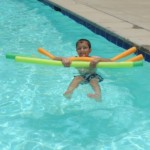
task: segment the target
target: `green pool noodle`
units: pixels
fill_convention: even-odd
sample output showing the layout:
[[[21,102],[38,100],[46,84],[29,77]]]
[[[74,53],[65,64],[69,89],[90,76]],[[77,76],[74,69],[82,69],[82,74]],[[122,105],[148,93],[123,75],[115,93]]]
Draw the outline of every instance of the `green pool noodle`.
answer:
[[[16,56],[15,59],[18,62],[32,63],[36,64],[40,64],[54,66],[63,66],[63,65],[61,61],[51,60],[38,58],[28,57]],[[134,67],[141,66],[143,65],[143,61],[137,61],[135,62],[100,62],[97,64],[97,68],[129,68]],[[91,62],[77,61],[72,61],[71,65],[70,65],[71,67],[82,68],[88,68],[90,63]]]

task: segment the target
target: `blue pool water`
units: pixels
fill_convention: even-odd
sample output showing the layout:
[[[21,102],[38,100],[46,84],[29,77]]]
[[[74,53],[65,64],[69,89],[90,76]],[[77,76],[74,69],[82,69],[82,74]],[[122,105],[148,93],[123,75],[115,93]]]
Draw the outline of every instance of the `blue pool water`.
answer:
[[[65,68],[31,64],[19,63],[6,59],[5,54],[10,52],[12,53],[46,58],[37,52],[38,47],[42,47],[50,51],[57,56],[76,56],[75,45],[76,40],[80,38],[86,38],[91,41],[93,50],[92,55],[99,55],[103,57],[109,58],[121,53],[123,49],[109,42],[102,37],[96,35],[89,30],[67,17],[45,5],[35,0],[6,0],[0,2],[0,29],[0,33],[1,37],[0,42],[0,128],[1,132],[0,137],[0,149],[3,150],[89,150],[147,150],[150,146],[150,87],[149,83],[150,79],[150,64],[145,61],[143,67],[130,68],[126,69],[97,69],[105,79],[101,84],[102,94],[102,101],[98,103],[86,97],[91,90],[89,85],[80,86],[75,92],[71,101],[66,100],[63,96],[63,93],[66,89],[72,78],[78,72],[73,68]]]

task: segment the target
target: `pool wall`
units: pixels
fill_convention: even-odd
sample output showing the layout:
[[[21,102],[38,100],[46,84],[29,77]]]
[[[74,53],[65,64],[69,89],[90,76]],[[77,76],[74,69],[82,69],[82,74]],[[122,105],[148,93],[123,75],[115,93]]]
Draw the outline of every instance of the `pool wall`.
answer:
[[[74,20],[82,25],[83,25],[89,29],[96,34],[97,34],[104,37],[105,38],[109,41],[125,49],[128,49],[133,46],[136,46],[138,50],[137,49],[136,55],[140,54],[144,54],[143,55],[146,61],[150,62],[150,51],[143,47],[141,47],[130,41],[107,29],[89,20],[88,19],[81,16],[77,14],[72,11],[68,10],[68,9],[53,2],[48,0],[37,0],[39,1],[44,3],[44,4],[49,6],[55,10],[60,12],[65,15]]]

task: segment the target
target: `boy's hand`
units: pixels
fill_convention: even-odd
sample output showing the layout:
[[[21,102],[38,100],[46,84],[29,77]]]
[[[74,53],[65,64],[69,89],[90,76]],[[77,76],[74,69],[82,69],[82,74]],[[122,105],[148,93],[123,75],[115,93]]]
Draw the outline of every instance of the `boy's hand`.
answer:
[[[65,67],[70,67],[71,63],[72,62],[68,59],[70,58],[62,58],[62,63],[64,66]]]
[[[100,60],[99,58],[94,58],[90,63],[90,67],[92,68],[96,68],[97,63],[101,61]]]

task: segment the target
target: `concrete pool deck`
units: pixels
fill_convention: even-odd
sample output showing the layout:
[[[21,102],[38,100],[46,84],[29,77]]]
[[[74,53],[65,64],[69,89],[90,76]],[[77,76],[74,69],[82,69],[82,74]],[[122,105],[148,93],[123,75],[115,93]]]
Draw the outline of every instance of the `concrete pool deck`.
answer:
[[[145,54],[150,56],[150,5],[150,1],[148,0],[128,0],[124,1],[116,0],[115,1],[111,0],[62,0],[45,0],[43,1],[48,2],[53,5],[66,11],[79,18],[87,21],[91,24],[97,27],[102,28],[115,35],[130,43],[131,43],[131,45],[135,46]]]

